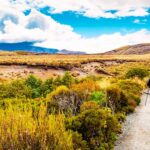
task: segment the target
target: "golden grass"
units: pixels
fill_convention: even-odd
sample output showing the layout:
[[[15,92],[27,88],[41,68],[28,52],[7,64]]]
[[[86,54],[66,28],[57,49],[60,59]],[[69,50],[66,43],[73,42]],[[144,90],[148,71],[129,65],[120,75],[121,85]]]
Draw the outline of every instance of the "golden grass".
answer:
[[[120,60],[133,61],[150,61],[150,54],[142,55],[36,55],[32,54],[24,55],[20,55],[16,53],[12,53],[10,56],[11,52],[8,52],[8,54],[3,52],[0,52],[0,64],[11,64],[33,65],[31,66],[37,65],[54,66],[64,65],[69,64],[76,65],[80,65],[80,63],[83,63],[95,61],[112,61]]]

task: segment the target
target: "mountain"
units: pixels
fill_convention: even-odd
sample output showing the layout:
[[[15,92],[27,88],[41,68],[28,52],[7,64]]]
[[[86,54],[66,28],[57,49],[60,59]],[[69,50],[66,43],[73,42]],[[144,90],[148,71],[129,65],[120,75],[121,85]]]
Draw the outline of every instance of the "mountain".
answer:
[[[83,52],[76,51],[62,50],[54,49],[50,48],[46,48],[35,46],[34,47],[34,43],[30,42],[22,42],[20,43],[0,43],[0,50],[11,51],[24,51],[29,52],[40,53],[44,54],[42,53],[55,54],[86,54]]]
[[[63,49],[65,50],[62,50],[56,53],[61,54],[87,54],[85,52],[77,51],[70,51]]]
[[[143,44],[131,45],[122,47],[111,51],[109,51],[105,53],[102,54],[111,55],[128,55],[135,54],[139,55],[146,54],[150,54],[150,43],[145,43]]]

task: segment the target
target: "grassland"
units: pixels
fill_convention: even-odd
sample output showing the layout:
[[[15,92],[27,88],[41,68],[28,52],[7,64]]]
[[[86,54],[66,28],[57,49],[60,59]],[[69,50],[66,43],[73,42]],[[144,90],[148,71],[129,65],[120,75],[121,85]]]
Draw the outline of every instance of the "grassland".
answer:
[[[20,52],[0,52],[0,135],[0,149],[16,149],[43,150],[47,149],[62,150],[95,150],[99,149],[106,150],[112,150],[114,147],[114,143],[117,139],[118,135],[122,132],[122,124],[129,113],[133,113],[136,107],[140,102],[140,93],[145,87],[145,81],[149,75],[150,60],[149,55],[116,56],[96,55],[42,55]],[[133,72],[132,68],[136,68],[144,68],[144,72],[139,69]],[[126,73],[129,69],[131,72],[127,78]]]
[[[84,77],[88,75],[115,76],[119,76],[123,74],[129,68],[137,66],[145,67],[146,65],[147,69],[149,69],[150,63],[150,55],[96,55],[52,55],[44,54],[40,55],[31,53],[19,52],[7,52],[1,51],[0,54],[0,78],[5,79],[13,78],[26,77],[31,74],[35,74],[35,75],[45,79],[45,78],[61,76],[66,72],[64,71],[70,71],[73,76],[78,77]]]
[[[35,65],[54,66],[62,66],[62,68],[64,64],[68,65],[70,65],[68,64],[77,66],[83,63],[94,62],[113,61],[123,62],[141,61],[150,61],[150,56],[149,54],[141,55],[98,55],[100,54],[94,55],[47,55],[38,55],[30,53],[25,54],[12,52],[1,52],[0,55],[0,64],[13,64],[26,65],[30,65],[35,66]]]

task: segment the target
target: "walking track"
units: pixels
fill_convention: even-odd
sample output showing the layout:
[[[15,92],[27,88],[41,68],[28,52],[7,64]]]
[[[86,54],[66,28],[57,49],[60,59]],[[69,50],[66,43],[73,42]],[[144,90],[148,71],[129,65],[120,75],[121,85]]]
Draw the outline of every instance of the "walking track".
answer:
[[[144,93],[141,98],[141,102],[140,106],[136,109],[135,113],[132,114],[128,116],[126,121],[124,125],[123,133],[120,137],[116,144],[115,149],[116,150],[150,150],[150,95],[149,95],[147,100],[147,104],[145,106],[146,96],[148,94]]]

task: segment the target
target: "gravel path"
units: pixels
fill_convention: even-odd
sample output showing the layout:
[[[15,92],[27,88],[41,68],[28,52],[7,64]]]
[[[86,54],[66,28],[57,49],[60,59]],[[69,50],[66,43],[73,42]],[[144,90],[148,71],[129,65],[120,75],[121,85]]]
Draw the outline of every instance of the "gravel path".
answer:
[[[115,150],[150,150],[150,94],[148,97],[147,103],[145,106],[146,94],[143,94],[141,100],[142,98],[142,101],[140,105],[136,110],[136,112],[128,116],[126,121],[124,125],[123,134],[122,133],[119,139],[116,143]]]

